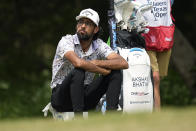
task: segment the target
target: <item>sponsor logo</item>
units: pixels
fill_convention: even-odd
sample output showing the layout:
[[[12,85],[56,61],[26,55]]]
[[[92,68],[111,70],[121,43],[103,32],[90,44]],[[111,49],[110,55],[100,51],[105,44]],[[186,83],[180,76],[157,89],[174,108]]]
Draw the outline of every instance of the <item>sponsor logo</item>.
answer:
[[[150,36],[152,44],[153,43],[157,42],[156,41],[156,37],[154,36]]]
[[[171,38],[165,37],[165,41],[172,41],[172,38],[170,37]]]
[[[149,94],[150,93],[140,92],[131,92],[131,95],[138,96],[145,96]]]
[[[90,11],[86,11],[82,13],[83,15],[87,16],[91,15],[89,16],[93,16],[93,15]]]
[[[167,14],[168,10],[167,4],[168,6],[167,2],[150,2],[150,0],[147,0],[149,4],[150,4],[154,7],[151,9],[151,12],[153,15],[155,19],[154,20],[154,21],[158,21],[159,18],[166,17],[168,13]]]

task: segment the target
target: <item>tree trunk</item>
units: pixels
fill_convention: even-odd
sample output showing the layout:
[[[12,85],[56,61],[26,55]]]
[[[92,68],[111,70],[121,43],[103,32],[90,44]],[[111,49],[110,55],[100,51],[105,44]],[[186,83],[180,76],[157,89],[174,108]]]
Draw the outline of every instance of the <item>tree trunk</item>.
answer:
[[[196,67],[196,53],[194,49],[189,42],[183,35],[180,30],[176,27],[175,33],[174,36],[174,46],[172,50],[171,62],[172,62],[179,72],[184,79],[186,83],[186,84],[190,89],[193,96],[196,97],[196,90],[195,86],[196,84],[195,80],[196,72],[194,71],[193,70],[194,67]]]

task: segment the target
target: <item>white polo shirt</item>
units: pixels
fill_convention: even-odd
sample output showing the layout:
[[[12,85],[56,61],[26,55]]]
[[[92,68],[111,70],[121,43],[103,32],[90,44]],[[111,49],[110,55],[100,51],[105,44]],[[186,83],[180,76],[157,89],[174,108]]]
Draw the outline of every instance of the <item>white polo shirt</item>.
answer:
[[[52,70],[52,75],[51,88],[57,87],[56,86],[57,84],[61,84],[62,82],[69,73],[70,71],[74,69],[74,67],[70,62],[70,61],[65,58],[64,55],[66,52],[70,51],[74,51],[80,59],[81,58],[87,60],[102,59],[106,59],[106,58],[110,53],[114,52],[111,48],[110,46],[109,46],[104,42],[100,39],[94,40],[91,45],[88,51],[87,52],[83,52],[78,38],[76,34],[74,35],[67,35],[63,37],[62,38],[59,42],[57,47],[55,56],[53,61]],[[92,81],[94,77],[95,73],[87,72],[85,74],[85,79],[84,84],[90,84]]]

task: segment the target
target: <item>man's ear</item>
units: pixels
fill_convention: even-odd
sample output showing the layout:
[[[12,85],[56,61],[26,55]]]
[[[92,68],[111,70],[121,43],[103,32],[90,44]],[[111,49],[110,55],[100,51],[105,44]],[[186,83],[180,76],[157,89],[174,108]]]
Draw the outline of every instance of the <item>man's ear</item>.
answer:
[[[97,25],[94,30],[94,34],[95,34],[99,31],[99,27]]]

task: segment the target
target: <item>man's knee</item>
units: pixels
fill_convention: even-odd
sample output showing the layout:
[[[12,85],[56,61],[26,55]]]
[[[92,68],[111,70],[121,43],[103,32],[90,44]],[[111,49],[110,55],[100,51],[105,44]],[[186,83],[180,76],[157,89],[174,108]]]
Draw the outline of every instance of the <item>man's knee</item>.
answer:
[[[84,75],[85,71],[85,70],[78,68],[74,68],[72,72],[73,74],[77,74]]]
[[[153,72],[153,77],[154,83],[160,83],[160,79],[159,72]]]
[[[70,73],[71,77],[71,81],[69,82],[74,83],[80,83],[84,81],[85,77],[85,70],[77,68],[74,68]]]
[[[85,76],[85,70],[78,68],[74,68],[72,71],[72,75],[73,75],[77,77],[84,78]]]

